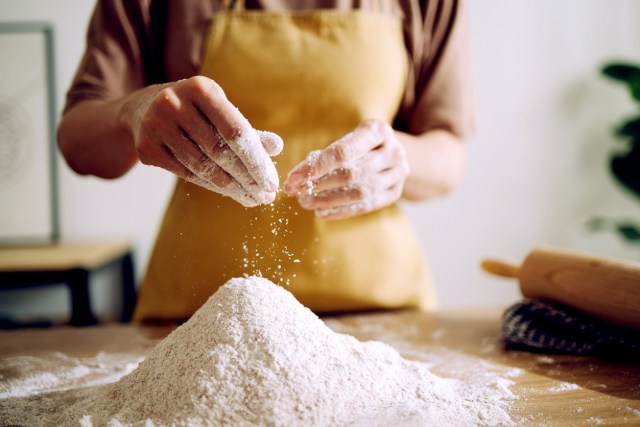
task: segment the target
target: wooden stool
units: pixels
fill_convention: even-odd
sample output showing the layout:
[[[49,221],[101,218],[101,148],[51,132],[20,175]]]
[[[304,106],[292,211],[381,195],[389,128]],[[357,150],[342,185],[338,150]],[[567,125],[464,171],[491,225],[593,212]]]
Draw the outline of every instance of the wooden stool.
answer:
[[[84,326],[98,323],[91,308],[89,286],[91,273],[115,265],[119,266],[122,276],[122,294],[123,302],[121,321],[127,322],[131,319],[136,297],[132,252],[127,242],[118,241],[90,244],[70,244],[62,243],[49,246],[31,247],[0,248],[0,290],[50,285],[63,283],[67,285],[70,291],[72,310],[70,324],[76,326]]]

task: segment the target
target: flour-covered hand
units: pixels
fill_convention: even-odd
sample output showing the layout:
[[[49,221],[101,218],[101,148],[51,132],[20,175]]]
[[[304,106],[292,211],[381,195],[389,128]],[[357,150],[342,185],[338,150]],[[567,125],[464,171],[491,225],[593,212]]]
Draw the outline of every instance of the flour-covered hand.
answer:
[[[131,100],[128,109],[131,113],[129,120],[132,126],[137,155],[142,163],[161,167],[188,181],[195,183],[218,193],[231,197],[243,205],[249,207],[272,202],[279,185],[278,175],[271,157],[281,152],[283,144],[281,138],[273,133],[256,131],[247,120],[227,98],[222,88],[210,79],[199,76],[176,82],[149,87]]]
[[[396,202],[401,196],[404,183],[409,173],[409,168],[405,150],[396,137],[392,128],[386,123],[380,120],[371,119],[361,123],[356,129],[321,151],[312,152],[290,172],[284,186],[285,193],[296,197],[303,208],[314,210],[318,217],[326,219],[341,219],[356,216],[376,210]]]

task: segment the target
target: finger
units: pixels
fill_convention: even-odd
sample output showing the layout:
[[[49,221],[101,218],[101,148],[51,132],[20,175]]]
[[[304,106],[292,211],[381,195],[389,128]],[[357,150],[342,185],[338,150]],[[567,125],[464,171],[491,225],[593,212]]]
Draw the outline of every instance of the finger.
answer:
[[[319,193],[351,186],[358,182],[365,173],[363,169],[365,165],[349,165],[335,169],[328,173],[313,181],[310,181],[307,187],[307,191],[301,192],[307,194]]]
[[[255,192],[249,191],[217,164],[206,157],[202,162],[194,164],[194,175],[197,179],[195,183],[209,189],[226,196],[230,197],[239,202],[246,207],[251,207],[266,203],[271,203],[275,198],[275,192],[271,192],[259,191]]]
[[[277,171],[271,158],[262,145],[256,131],[248,125],[243,128],[238,130],[237,137],[225,140],[229,146],[242,161],[249,173],[258,184],[262,188],[267,191],[276,191],[279,186],[279,180]]]
[[[240,183],[206,155],[186,131],[177,128],[175,124],[166,124],[156,129],[165,141],[165,148],[172,154],[176,161],[189,171],[192,176],[184,176],[187,180],[210,190],[233,198],[245,206],[253,207],[259,204],[272,202],[275,198],[275,193],[262,192],[258,191],[254,192],[247,191]]]
[[[181,107],[181,112],[179,120],[179,125],[183,131],[184,136],[191,140],[199,149],[245,188],[249,193],[259,193],[261,190],[244,165],[222,138],[216,128],[209,121],[205,114],[192,104],[188,103],[184,103]]]
[[[215,144],[210,145],[204,150],[208,156],[242,185],[249,193],[260,193],[262,189],[253,178],[241,160],[226,143],[216,129],[212,127],[212,131],[217,141]]]
[[[334,220],[345,219],[353,217],[367,213],[373,210],[364,202],[358,202],[350,205],[338,206],[326,209],[319,209],[315,211],[316,217],[327,220]]]
[[[408,174],[408,167],[404,164],[399,164],[389,169],[387,169],[381,172],[378,177],[379,181],[379,188],[387,190],[393,187],[400,186],[401,190],[407,178]],[[398,199],[400,196],[398,194]]]
[[[306,193],[299,195],[298,199],[301,206],[307,209],[315,210],[318,216],[323,217],[328,216],[332,218],[343,217],[348,212],[350,216],[378,209],[396,202],[400,198],[407,173],[402,164],[385,170],[376,175],[367,185],[357,185],[324,191],[317,193]]]
[[[319,192],[356,185],[360,182],[375,176],[381,172],[394,166],[394,159],[389,156],[387,148],[372,150],[356,161],[334,170],[312,181],[308,187],[314,192]]]
[[[299,191],[304,187],[306,181],[316,179],[363,156],[384,142],[389,136],[390,126],[380,120],[369,120],[362,123],[352,132],[339,139],[317,155],[309,156],[290,172],[285,183],[285,192],[289,194]]]
[[[233,182],[235,182],[234,178],[225,171],[208,157],[184,130],[166,130],[164,136],[166,145],[171,151],[176,159],[195,175],[221,189],[226,187]]]
[[[281,153],[283,149],[284,143],[281,137],[273,132],[264,131],[256,130],[257,133],[263,146],[267,152],[271,156],[275,156]]]
[[[220,133],[224,140],[240,159],[250,174],[260,187],[270,192],[277,190],[279,183],[277,172],[269,155],[263,146],[256,132],[236,107],[232,105],[220,87],[211,82],[207,85],[206,80],[198,79],[196,83],[202,85],[199,91],[200,96],[194,99],[194,105],[203,112],[208,119]]]
[[[299,203],[303,208],[312,210],[321,209],[328,209],[333,207],[351,204],[362,201],[368,198],[368,190],[361,186],[354,186],[350,187],[343,187],[322,192],[309,194],[305,193],[300,195],[298,198]]]
[[[326,208],[320,208],[315,210],[317,218],[335,220],[348,218],[360,215],[377,210],[390,205],[398,200],[402,192],[402,184],[397,184],[389,188],[376,194],[370,198],[353,203],[342,205],[338,205]]]
[[[253,207],[258,206],[261,202],[256,198],[242,189],[237,183],[233,183],[224,188],[220,188],[213,184],[199,177],[194,175],[189,181],[206,189],[225,196],[231,197],[245,207]]]
[[[164,145],[156,144],[149,144],[148,147],[144,148],[139,154],[140,161],[144,164],[162,168],[170,172],[183,179],[190,179],[194,174],[176,159],[170,149]]]
[[[145,157],[153,158],[153,162],[147,162],[141,159],[144,163],[160,167],[173,173],[179,177],[202,187],[220,194],[229,195],[246,207],[251,207],[256,206],[261,203],[270,203],[273,199],[269,200],[269,197],[255,197],[242,190],[239,185],[231,180],[225,180],[225,174],[217,175],[216,179],[204,178],[199,174],[194,173],[180,162],[166,145],[161,145],[157,144],[145,150]]]
[[[138,156],[143,163],[157,165],[166,169],[185,179],[189,179],[191,175],[200,175],[206,161],[206,157],[198,147],[175,124],[167,121],[163,121],[156,124],[147,134],[145,139],[138,147]],[[217,185],[225,185],[224,180]]]

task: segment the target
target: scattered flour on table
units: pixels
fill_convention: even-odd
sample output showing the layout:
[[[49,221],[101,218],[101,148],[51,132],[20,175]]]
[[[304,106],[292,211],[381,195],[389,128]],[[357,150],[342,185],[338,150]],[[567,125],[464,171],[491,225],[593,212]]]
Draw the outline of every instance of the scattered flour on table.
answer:
[[[589,425],[597,426],[598,425],[602,425],[604,424],[604,420],[600,418],[595,417],[591,417],[586,421],[590,424]]]
[[[524,374],[524,370],[520,368],[515,368],[511,369],[507,372],[503,374],[504,377],[511,378],[518,377]]]
[[[580,390],[581,388],[578,384],[567,382],[563,382],[558,385],[549,389],[549,391],[554,392],[571,391],[576,390]]]
[[[539,356],[537,359],[538,362],[542,364],[553,364],[555,363],[555,359],[551,357],[547,356]]]
[[[392,347],[377,341],[360,342],[352,336],[333,332],[322,320],[301,304],[285,289],[258,276],[231,280],[217,291],[190,319],[156,346],[134,371],[117,382],[93,389],[84,399],[47,418],[23,420],[28,425],[111,426],[127,425],[146,426],[170,425],[175,426],[261,425],[276,426],[403,426],[448,425],[466,426],[515,425],[506,410],[513,396],[509,390],[510,383],[507,379],[492,387],[480,388],[457,379],[440,377],[432,373],[425,363],[406,360]]]
[[[630,406],[626,406],[625,409],[628,412],[634,415],[639,419],[640,419],[640,408],[634,408]]]
[[[99,353],[94,357],[73,358],[61,353],[54,353],[45,358],[20,356],[4,358],[0,367],[0,399],[14,397],[28,396],[50,392],[63,391],[81,387],[88,387],[112,383],[133,371],[144,358],[138,355],[114,353]],[[29,375],[20,375],[28,371]]]

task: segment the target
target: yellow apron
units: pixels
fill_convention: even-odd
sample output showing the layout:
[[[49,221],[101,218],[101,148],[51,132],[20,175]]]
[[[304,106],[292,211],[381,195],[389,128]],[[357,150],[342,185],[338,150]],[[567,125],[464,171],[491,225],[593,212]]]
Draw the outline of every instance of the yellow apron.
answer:
[[[246,209],[233,200],[179,179],[155,243],[134,316],[135,320],[184,319],[190,317],[227,279],[249,275],[261,275],[289,289],[301,303],[316,312],[328,312],[405,307],[431,308],[435,300],[420,247],[408,220],[396,205],[351,219],[330,221],[316,218],[313,212],[300,208],[295,199],[279,193],[272,205]],[[201,72],[216,81],[255,128],[275,132],[284,139],[284,153],[274,158],[282,183],[289,171],[311,151],[323,148],[353,129],[364,119],[377,118],[392,122],[400,103],[407,73],[407,60],[400,19],[380,12],[323,10],[294,12],[227,10],[214,15]]]

